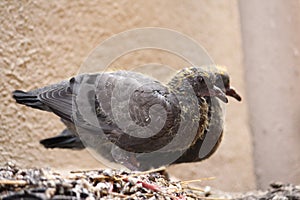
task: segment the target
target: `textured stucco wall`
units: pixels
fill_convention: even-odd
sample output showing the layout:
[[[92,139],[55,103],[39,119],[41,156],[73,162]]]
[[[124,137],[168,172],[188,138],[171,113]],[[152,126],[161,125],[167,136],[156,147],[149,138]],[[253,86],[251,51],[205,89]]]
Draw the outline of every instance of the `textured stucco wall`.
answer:
[[[205,47],[215,62],[227,66],[232,77],[232,83],[244,97],[244,78],[242,62],[241,39],[237,1],[212,1],[208,0],[181,2],[183,1],[156,1],[23,1],[0,1],[0,19],[1,23],[0,34],[0,64],[1,68],[0,93],[1,104],[0,157],[1,164],[12,160],[25,167],[50,167],[60,169],[96,168],[102,166],[85,151],[51,150],[44,149],[37,143],[40,139],[55,135],[62,130],[63,126],[55,115],[15,104],[11,97],[11,91],[18,89],[27,90],[53,83],[76,74],[80,65],[89,52],[105,39],[112,35],[129,29],[148,26],[162,27],[176,30],[190,36]],[[212,158],[202,163],[175,166],[170,168],[171,174],[184,180],[216,175],[217,179],[208,183],[220,189],[231,191],[254,189],[254,180],[250,136],[247,121],[246,98],[242,104],[231,100],[227,107],[226,130],[224,139],[220,148]],[[161,63],[180,68],[184,62],[169,55],[152,52],[141,52],[134,56],[128,56],[115,63],[116,66],[133,66],[151,62]]]

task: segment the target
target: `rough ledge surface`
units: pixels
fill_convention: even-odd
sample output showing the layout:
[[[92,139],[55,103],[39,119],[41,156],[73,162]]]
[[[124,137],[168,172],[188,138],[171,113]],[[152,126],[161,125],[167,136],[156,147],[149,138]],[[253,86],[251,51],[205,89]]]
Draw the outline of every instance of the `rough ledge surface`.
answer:
[[[270,200],[281,199],[300,199],[300,186],[296,186],[291,184],[276,183],[272,183],[267,191],[260,191],[250,192],[243,194],[233,194],[214,191],[211,191],[209,185],[203,189],[188,185],[195,181],[204,181],[205,179],[186,181],[173,181],[169,179],[165,169],[160,169],[143,172],[128,172],[117,170],[106,169],[85,171],[71,171],[69,175],[64,176],[49,169],[19,169],[13,163],[9,163],[0,168],[0,199],[6,200],[15,199],[36,199],[40,200],[49,199],[58,199],[63,200],[84,199],[88,200],[101,199],[171,199],[177,200],[200,199],[209,199],[213,200],[228,199],[245,199],[249,200],[260,199]]]

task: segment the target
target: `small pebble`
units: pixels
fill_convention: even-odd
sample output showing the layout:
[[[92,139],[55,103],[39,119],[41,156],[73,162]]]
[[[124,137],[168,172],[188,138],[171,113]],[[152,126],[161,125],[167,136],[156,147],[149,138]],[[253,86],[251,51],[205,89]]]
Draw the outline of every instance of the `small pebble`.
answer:
[[[206,186],[204,189],[204,194],[205,196],[209,196],[211,193],[211,187],[210,186]]]
[[[45,194],[48,199],[52,198],[55,194],[56,190],[55,188],[47,188],[45,192]]]
[[[102,173],[103,175],[111,177],[113,174],[111,169],[105,169]]]
[[[129,177],[128,180],[129,181],[131,185],[136,185],[138,181],[138,179],[137,178]]]

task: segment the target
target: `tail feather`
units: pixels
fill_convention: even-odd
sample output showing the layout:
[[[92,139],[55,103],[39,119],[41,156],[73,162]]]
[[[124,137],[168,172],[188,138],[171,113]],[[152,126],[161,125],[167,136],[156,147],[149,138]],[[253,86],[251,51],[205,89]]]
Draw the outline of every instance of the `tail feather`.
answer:
[[[71,149],[75,149],[80,150],[85,148],[79,137],[70,133],[68,129],[65,129],[62,133],[62,134],[49,138],[40,141],[40,143],[46,148],[58,148]]]
[[[16,101],[17,103],[32,107],[37,109],[49,111],[49,108],[40,101],[37,95],[34,94],[29,92],[25,92],[20,90],[15,90],[13,93],[13,97]]]

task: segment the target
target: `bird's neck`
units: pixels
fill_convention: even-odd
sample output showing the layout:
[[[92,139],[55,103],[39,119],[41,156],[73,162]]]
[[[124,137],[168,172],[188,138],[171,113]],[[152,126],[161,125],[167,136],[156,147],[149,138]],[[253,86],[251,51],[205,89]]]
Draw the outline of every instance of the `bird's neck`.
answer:
[[[191,72],[186,69],[182,69],[184,70],[179,71],[167,84],[170,90],[176,93],[185,94],[188,92],[194,92],[194,89],[190,83],[189,78],[190,77],[192,76]]]
[[[193,141],[193,145],[197,140],[198,138],[202,138],[204,134],[204,132],[207,128],[208,126],[208,119],[209,105],[206,100],[205,97],[197,96],[195,93],[197,89],[192,87],[192,85],[189,80],[190,75],[191,76],[196,76],[193,74],[189,73],[189,71],[183,70],[179,72],[169,81],[167,85],[172,92],[174,93],[181,103],[182,112],[182,116],[184,119],[188,119],[195,121],[197,121],[199,125],[197,133],[194,140]],[[195,116],[194,116],[190,119],[190,117],[191,113],[195,111],[190,109],[192,108],[196,108],[197,112],[195,112]],[[184,103],[180,101],[184,101],[186,103]]]

